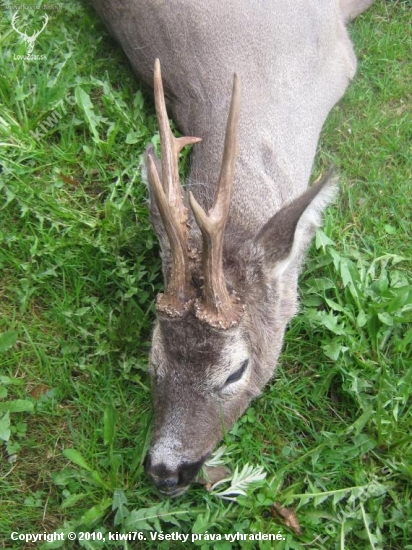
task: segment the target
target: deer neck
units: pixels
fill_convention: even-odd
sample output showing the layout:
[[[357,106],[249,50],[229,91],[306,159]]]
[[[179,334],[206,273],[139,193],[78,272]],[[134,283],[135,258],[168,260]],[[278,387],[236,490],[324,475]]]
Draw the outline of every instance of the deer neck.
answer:
[[[254,108],[242,107],[239,130],[239,144],[234,183],[228,226],[237,229],[242,228],[255,233],[285,204],[300,194],[308,185],[317,143],[323,120],[311,121],[311,125],[305,127],[299,121],[305,119],[305,113],[295,113],[294,117],[282,115],[283,108],[272,105],[258,105],[255,101]],[[203,141],[195,146],[192,152],[188,182],[191,190],[200,204],[207,210],[212,204],[222,158],[225,112],[218,116],[206,107],[202,117],[197,109],[197,120],[191,119],[191,134],[201,137]],[[291,129],[291,119],[295,126]]]

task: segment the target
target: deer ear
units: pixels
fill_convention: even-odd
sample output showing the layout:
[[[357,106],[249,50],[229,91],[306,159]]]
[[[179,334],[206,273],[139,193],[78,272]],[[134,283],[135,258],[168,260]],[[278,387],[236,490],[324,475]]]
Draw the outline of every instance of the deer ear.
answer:
[[[301,195],[278,211],[263,227],[255,238],[255,243],[264,253],[264,266],[270,271],[272,276],[279,276],[290,266],[294,265],[298,267],[302,260],[305,252],[317,228],[320,224],[322,211],[333,199],[337,190],[335,172],[333,168],[320,181],[310,187]]]

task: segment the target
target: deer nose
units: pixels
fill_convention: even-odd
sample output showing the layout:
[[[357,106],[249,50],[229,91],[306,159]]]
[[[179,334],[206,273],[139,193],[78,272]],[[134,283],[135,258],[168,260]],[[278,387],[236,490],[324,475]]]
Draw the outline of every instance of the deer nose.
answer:
[[[164,462],[154,463],[149,453],[148,453],[145,460],[145,466],[146,472],[156,487],[160,492],[169,496],[176,496],[183,493],[196,476],[202,464],[201,461],[193,463],[186,463],[179,465],[177,469],[168,468]]]
[[[156,487],[160,491],[164,493],[172,493],[176,489],[179,480],[178,473],[173,471],[167,467],[164,463],[154,464],[150,455],[148,452],[145,459],[145,466],[146,472],[149,477],[153,483]]]
[[[177,487],[178,483],[178,477],[170,475],[170,477],[161,478],[149,472],[148,474],[154,484],[159,491],[163,493],[170,494],[174,493]]]

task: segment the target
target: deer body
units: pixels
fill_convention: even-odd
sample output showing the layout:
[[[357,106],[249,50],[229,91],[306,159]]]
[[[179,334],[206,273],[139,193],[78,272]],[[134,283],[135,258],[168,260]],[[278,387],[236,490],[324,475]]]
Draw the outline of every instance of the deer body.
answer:
[[[273,374],[280,353],[286,325],[297,310],[297,278],[304,253],[320,220],[321,211],[333,197],[331,178],[307,189],[320,131],[331,108],[341,98],[356,70],[356,60],[344,22],[369,4],[368,0],[328,0],[320,1],[208,0],[91,0],[94,6],[124,49],[138,77],[151,86],[155,58],[160,58],[169,113],[184,134],[203,139],[193,147],[188,184],[193,197],[184,199],[181,211],[188,209],[188,245],[186,270],[190,277],[182,303],[174,312],[158,303],[158,317],[154,331],[151,359],[155,417],[153,438],[146,462],[147,471],[163,494],[178,495],[185,490],[226,429],[230,427]],[[217,191],[234,71],[238,74],[242,87],[237,139],[233,138],[232,151],[237,151],[228,217],[223,223],[221,264],[231,316],[222,322],[221,293],[207,305],[206,251],[209,235],[202,225],[202,212],[211,214]],[[150,149],[148,162],[152,221],[161,245],[164,275],[169,286],[177,264],[170,234],[154,180],[165,178],[165,164],[161,167]],[[165,294],[166,300],[174,293],[168,289]]]

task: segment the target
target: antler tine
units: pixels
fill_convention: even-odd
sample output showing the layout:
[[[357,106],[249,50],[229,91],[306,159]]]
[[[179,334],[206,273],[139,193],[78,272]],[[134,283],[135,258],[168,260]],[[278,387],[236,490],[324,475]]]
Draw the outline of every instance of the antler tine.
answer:
[[[18,33],[22,36],[27,36],[26,34],[21,32],[21,31],[16,28],[15,23],[19,16],[18,11],[16,11],[13,16],[11,24],[12,24],[12,28]]]
[[[39,32],[38,30],[37,36],[42,32],[47,25],[49,18],[47,14],[44,14],[44,23],[41,30]]]
[[[161,158],[164,190],[169,200],[170,204],[182,206],[181,211],[185,213],[185,222],[187,222],[187,209],[183,206],[182,193],[178,170],[178,162],[179,154],[182,148],[187,145],[196,143],[202,140],[196,137],[186,137],[175,138],[171,131],[166,109],[162,79],[160,61],[156,58],[154,69],[154,88],[156,112],[158,120],[161,146]]]
[[[223,244],[224,232],[227,222],[232,191],[237,150],[237,132],[240,108],[240,78],[235,73],[233,83],[232,97],[226,129],[223,155],[220,173],[213,206],[206,214],[191,192],[189,196],[190,203],[194,216],[203,236],[203,250],[202,255],[204,283],[204,302],[196,301],[196,316],[212,326],[225,329],[235,326],[239,321],[245,308],[234,294],[230,295],[227,288],[223,268]]]
[[[172,317],[181,316],[187,309],[191,302],[191,288],[190,283],[191,277],[189,268],[187,224],[188,220],[188,211],[184,204],[178,171],[178,161],[180,150],[186,145],[202,141],[198,138],[192,137],[175,138],[171,132],[166,109],[161,74],[160,61],[156,58],[154,70],[154,90],[156,111],[158,120],[161,145],[162,183],[160,179],[153,157],[149,154],[149,181],[152,187],[157,206],[169,240],[172,266],[165,294],[159,294],[157,301],[157,309]]]

